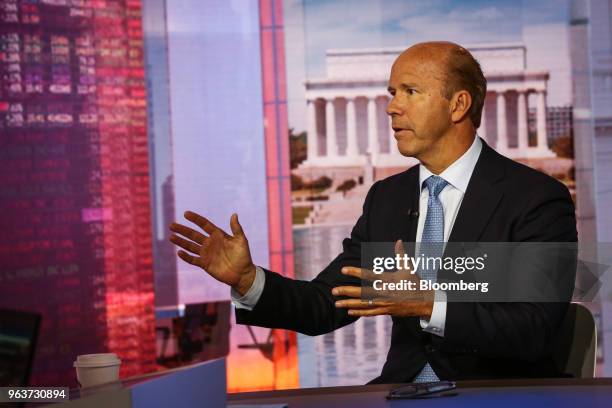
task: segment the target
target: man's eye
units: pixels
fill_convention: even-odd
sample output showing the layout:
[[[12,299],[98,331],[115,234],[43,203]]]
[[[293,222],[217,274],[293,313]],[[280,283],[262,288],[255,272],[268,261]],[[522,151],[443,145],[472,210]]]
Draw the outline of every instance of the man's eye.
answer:
[[[408,87],[407,92],[410,95],[412,95],[417,92],[414,89],[410,88],[409,89]]]

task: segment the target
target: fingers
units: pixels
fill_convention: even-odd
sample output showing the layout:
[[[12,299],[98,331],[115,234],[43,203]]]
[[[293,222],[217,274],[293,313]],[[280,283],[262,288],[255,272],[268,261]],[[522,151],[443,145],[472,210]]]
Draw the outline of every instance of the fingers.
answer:
[[[370,316],[385,315],[389,314],[389,311],[387,307],[376,307],[378,308],[362,309],[350,309],[347,313],[352,316]]]
[[[341,272],[346,275],[353,276],[360,279],[362,278],[362,272],[361,268],[349,266],[348,266],[341,268]]]
[[[188,220],[196,224],[206,232],[211,235],[215,231],[221,231],[225,235],[227,235],[223,230],[219,228],[213,223],[206,218],[196,213],[189,211],[184,212],[184,217]]]
[[[202,245],[207,237],[199,232],[196,231],[186,226],[176,223],[172,223],[169,227],[170,230],[186,237],[198,244]]]
[[[362,280],[371,281],[375,279],[377,275],[368,269],[349,266],[346,266],[341,269],[341,273],[347,275],[355,277]]]
[[[405,254],[404,246],[402,240],[400,239],[395,242],[395,253],[401,257],[399,258],[403,258]],[[402,270],[405,268],[401,268],[398,270]]]
[[[170,236],[169,240],[176,245],[196,255],[200,255],[201,246],[191,241],[178,236],[174,234]]]
[[[402,256],[405,254],[403,243],[401,239],[400,239],[395,242],[395,250],[396,254],[398,254]]]
[[[230,222],[230,226],[232,233],[235,237],[244,237],[244,232],[238,220],[238,215],[235,213],[231,215]]]
[[[339,308],[358,309],[366,309],[370,308],[377,307],[389,306],[391,303],[383,301],[378,300],[374,300],[370,304],[368,300],[354,299],[346,299],[340,300],[335,302],[335,306]]]
[[[202,267],[201,263],[200,265],[200,260],[201,258],[191,255],[190,256],[187,252],[180,250],[177,253],[180,258],[186,262],[193,265],[200,267]]]
[[[362,288],[357,286],[341,286],[333,288],[332,293],[333,295],[338,296],[345,296],[359,298],[361,297],[361,292]]]

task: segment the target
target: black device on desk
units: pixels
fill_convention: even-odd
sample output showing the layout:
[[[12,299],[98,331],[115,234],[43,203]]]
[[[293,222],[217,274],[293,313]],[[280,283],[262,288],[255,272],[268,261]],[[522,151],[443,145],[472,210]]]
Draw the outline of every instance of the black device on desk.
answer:
[[[446,393],[456,388],[456,383],[452,381],[437,381],[439,382],[414,383],[399,387],[390,391],[386,398],[389,399],[416,399],[440,397],[457,395],[457,393]]]
[[[6,387],[11,386],[27,386],[29,381],[30,373],[34,357],[36,344],[41,318],[39,314],[10,310],[0,309],[0,386]]]

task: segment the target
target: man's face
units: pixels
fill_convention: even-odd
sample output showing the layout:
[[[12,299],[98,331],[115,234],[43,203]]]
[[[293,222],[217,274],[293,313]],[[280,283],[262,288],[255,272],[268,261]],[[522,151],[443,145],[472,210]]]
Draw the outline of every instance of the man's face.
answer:
[[[388,86],[391,99],[387,107],[387,113],[391,116],[399,151],[403,155],[420,159],[430,152],[435,144],[445,133],[451,125],[449,100],[442,96],[444,87],[442,58],[422,51],[409,49],[396,60],[392,68]]]

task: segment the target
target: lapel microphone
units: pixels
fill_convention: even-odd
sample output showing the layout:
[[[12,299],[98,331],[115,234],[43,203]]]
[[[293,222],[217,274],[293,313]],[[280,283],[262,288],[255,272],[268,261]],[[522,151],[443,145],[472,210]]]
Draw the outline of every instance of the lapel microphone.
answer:
[[[419,211],[414,209],[409,209],[406,213],[406,215],[410,218],[414,219],[419,217]]]

